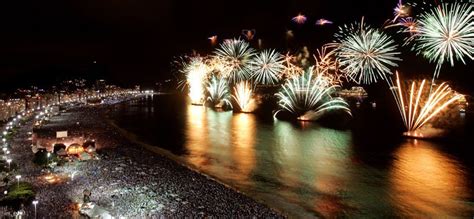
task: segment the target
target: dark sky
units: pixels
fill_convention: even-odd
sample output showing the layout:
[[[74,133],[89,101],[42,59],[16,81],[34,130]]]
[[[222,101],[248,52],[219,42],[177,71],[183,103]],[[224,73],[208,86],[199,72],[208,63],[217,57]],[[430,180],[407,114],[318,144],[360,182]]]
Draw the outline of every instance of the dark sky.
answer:
[[[309,45],[314,48],[332,40],[331,36],[335,32],[337,24],[349,23],[365,16],[367,22],[375,26],[379,26],[392,15],[392,9],[398,0],[360,0],[356,1],[336,0],[275,1],[271,0],[243,1],[216,1],[126,0],[47,0],[37,1],[11,0],[0,2],[0,73],[2,77],[0,85],[3,88],[15,87],[26,83],[45,84],[64,78],[81,76],[87,78],[103,77],[123,85],[138,83],[150,84],[155,81],[170,78],[170,63],[175,56],[192,51],[210,52],[212,48],[207,38],[212,35],[218,35],[220,39],[239,37],[242,29],[256,29],[257,33],[256,38],[261,38],[265,47],[273,47],[285,50],[285,31],[292,28],[295,33],[293,48],[303,45]],[[299,27],[290,22],[290,18],[301,12],[310,18],[307,25]],[[315,20],[323,17],[336,22],[334,26],[317,27],[313,25]],[[408,53],[408,65],[417,58]],[[434,67],[423,61],[423,65],[428,65],[427,71]]]

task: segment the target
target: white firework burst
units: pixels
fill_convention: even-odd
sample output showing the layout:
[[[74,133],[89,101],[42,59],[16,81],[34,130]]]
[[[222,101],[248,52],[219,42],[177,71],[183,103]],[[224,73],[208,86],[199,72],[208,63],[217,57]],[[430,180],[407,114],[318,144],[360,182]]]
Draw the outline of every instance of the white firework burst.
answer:
[[[250,62],[251,78],[255,83],[268,85],[277,83],[280,79],[284,70],[285,70],[285,66],[283,65],[284,59],[282,55],[274,50],[264,50],[254,57]]]
[[[250,47],[248,43],[242,40],[238,39],[231,39],[223,42],[220,46],[215,52],[216,58],[220,60],[223,64],[227,66],[228,71],[220,73],[231,83],[236,83],[240,81],[248,79],[250,76],[249,63],[251,59],[254,54],[254,49]]]
[[[418,19],[418,27],[414,39],[415,44],[413,48],[419,54],[421,54],[431,62],[437,63],[437,69],[434,77],[438,76],[442,64],[449,62],[453,67],[455,60],[461,60],[465,65],[465,57],[474,60],[474,4],[470,3],[443,3],[440,7],[436,7],[425,13]]]
[[[232,105],[230,101],[230,94],[228,85],[227,81],[221,78],[213,76],[210,80],[208,85],[207,88],[208,95],[207,97],[207,101],[214,107],[221,107],[225,105],[232,107]]]
[[[325,114],[327,112],[335,110],[342,110],[350,114],[350,110],[347,103],[341,98],[334,98],[332,95],[338,86],[330,83],[324,76],[320,74],[314,75],[314,67],[309,67],[302,75],[298,75],[291,78],[282,86],[282,90],[276,94],[277,98],[279,99],[278,103],[282,110],[290,112],[298,117],[299,120],[314,120]]]
[[[184,74],[186,78],[182,83],[183,85],[187,85],[189,93],[188,94],[191,100],[191,104],[201,104],[204,100],[204,90],[205,82],[207,78],[207,75],[209,71],[208,66],[206,65],[203,57],[196,56],[191,58],[188,62],[183,64],[183,69],[181,70]]]
[[[340,44],[336,54],[341,66],[341,70],[346,73],[347,77],[360,84],[368,84],[376,82],[380,79],[384,80],[387,79],[387,74],[392,74],[390,67],[394,67],[398,66],[397,62],[402,60],[398,57],[401,53],[397,51],[397,46],[392,38],[380,30],[364,26],[363,21],[359,30],[352,33],[348,33],[341,35]]]

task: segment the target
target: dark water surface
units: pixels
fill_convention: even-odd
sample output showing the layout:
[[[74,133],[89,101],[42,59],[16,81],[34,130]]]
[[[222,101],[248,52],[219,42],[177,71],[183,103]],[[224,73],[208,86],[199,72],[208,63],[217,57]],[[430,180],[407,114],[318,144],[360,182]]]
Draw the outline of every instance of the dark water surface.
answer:
[[[156,95],[115,106],[110,116],[120,127],[137,135],[144,142],[161,147],[183,158],[203,172],[254,197],[295,217],[321,216],[326,217],[343,216],[365,218],[398,217],[474,217],[473,163],[471,159],[474,145],[472,139],[467,137],[457,137],[443,141],[429,141],[400,138],[395,123],[379,109],[363,108],[354,110],[354,118],[345,130],[332,129],[313,123],[295,123],[273,120],[271,116],[225,112],[216,112],[205,107],[188,105],[179,95]],[[466,122],[465,132],[472,130],[471,122]],[[465,121],[470,119],[469,112]]]

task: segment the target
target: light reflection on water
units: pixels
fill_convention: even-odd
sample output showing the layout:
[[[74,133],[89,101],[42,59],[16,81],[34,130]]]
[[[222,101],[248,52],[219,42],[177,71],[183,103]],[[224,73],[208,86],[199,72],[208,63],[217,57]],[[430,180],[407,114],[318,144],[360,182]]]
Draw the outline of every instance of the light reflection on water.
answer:
[[[469,199],[469,192],[467,189],[467,177],[462,166],[455,160],[435,149],[435,146],[427,142],[420,142],[415,140],[404,144],[400,147],[396,153],[396,157],[390,175],[390,186],[393,202],[397,209],[407,215],[436,215],[450,217],[458,216],[467,210],[466,206],[461,204],[463,200]],[[463,215],[470,218],[474,215]]]
[[[366,218],[395,217],[468,217],[474,215],[474,204],[469,202],[473,197],[468,181],[468,174],[465,167],[453,157],[440,150],[437,145],[424,141],[407,140],[386,155],[373,159],[382,160],[389,165],[374,165],[361,162],[360,151],[372,150],[363,148],[356,152],[353,141],[353,134],[350,130],[344,131],[322,127],[314,123],[302,123],[294,124],[282,121],[262,122],[253,114],[235,114],[231,112],[217,112],[201,106],[186,106],[182,114],[173,110],[165,111],[155,110],[156,120],[150,119],[149,115],[139,110],[125,111],[118,113],[131,116],[122,118],[128,121],[127,126],[133,126],[127,118],[133,118],[135,123],[145,127],[154,127],[166,134],[156,134],[155,128],[148,128],[139,132],[152,131],[156,139],[144,138],[155,144],[179,142],[172,147],[182,147],[183,153],[174,152],[203,172],[215,178],[288,213],[294,217],[305,217],[312,216],[335,217],[341,216]],[[175,113],[178,125],[171,127],[157,125],[165,117],[167,125]],[[176,136],[182,136],[182,140],[175,140]]]
[[[229,112],[218,112],[206,110],[206,108],[199,106],[189,106],[187,120],[185,149],[186,147],[187,151],[186,160],[190,163],[202,170],[212,175],[217,175],[224,176],[229,180],[233,180],[248,186],[250,181],[248,178],[255,165],[255,154],[254,149],[255,133],[255,121],[250,115],[244,114],[234,116]]]
[[[313,199],[320,194],[324,194],[328,197],[337,195],[344,180],[349,162],[349,150],[351,135],[350,131],[340,131],[319,127],[313,124],[302,124],[298,127],[291,123],[277,121],[273,124],[258,124],[255,116],[251,114],[232,114],[232,112],[217,112],[198,106],[189,106],[186,118],[186,139],[185,148],[188,153],[184,155],[187,161],[206,173],[241,189],[245,192],[261,196],[265,199],[268,194],[280,196],[287,200],[298,205],[305,204],[304,208],[313,208],[317,211],[338,211],[337,199],[332,198],[320,199]]]

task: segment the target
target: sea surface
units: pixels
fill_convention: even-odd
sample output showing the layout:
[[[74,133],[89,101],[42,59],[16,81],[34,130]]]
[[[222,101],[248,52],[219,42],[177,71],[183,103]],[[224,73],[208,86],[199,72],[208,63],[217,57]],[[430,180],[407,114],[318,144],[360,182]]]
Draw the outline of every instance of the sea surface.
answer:
[[[137,136],[140,141],[168,150],[202,172],[294,217],[336,217],[369,218],[396,217],[435,218],[457,217],[472,218],[474,214],[474,150],[472,113],[468,112],[462,118],[459,131],[447,138],[429,141],[404,138],[400,134],[400,122],[396,116],[390,116],[385,108],[364,103],[359,106],[353,106],[353,118],[342,127],[335,128],[324,124],[275,120],[271,114],[263,115],[215,111],[205,107],[189,105],[181,95],[166,94],[145,97],[117,105],[109,115],[121,128]]]

